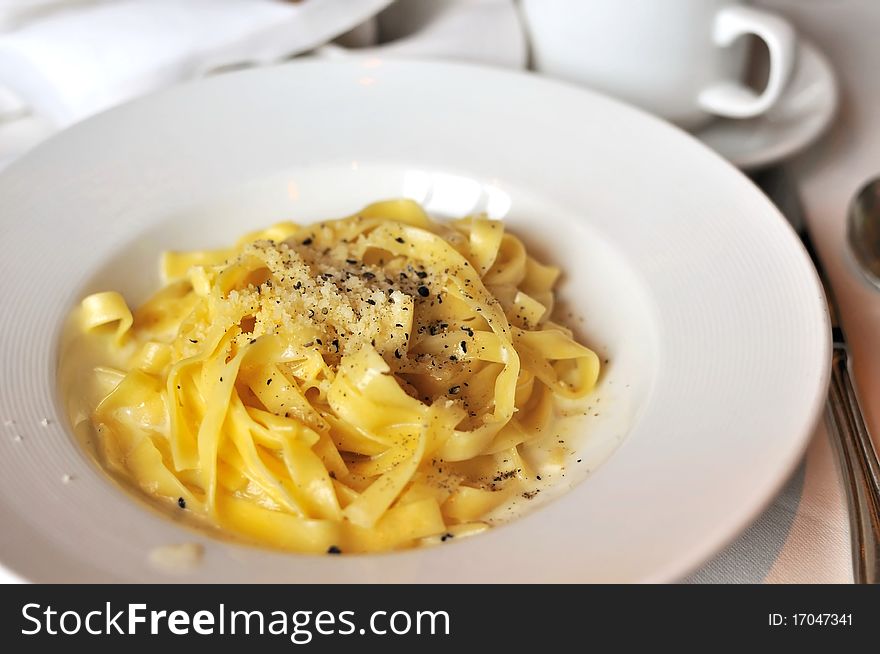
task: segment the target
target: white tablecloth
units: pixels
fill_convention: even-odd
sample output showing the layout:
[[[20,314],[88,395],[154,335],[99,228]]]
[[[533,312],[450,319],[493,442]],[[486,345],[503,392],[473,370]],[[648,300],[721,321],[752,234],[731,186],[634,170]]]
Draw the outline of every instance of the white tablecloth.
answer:
[[[836,124],[821,141],[793,162],[802,193],[810,229],[841,308],[842,320],[851,346],[857,382],[868,426],[880,446],[880,293],[864,281],[850,259],[845,244],[845,219],[849,201],[864,181],[880,172],[880,37],[880,3],[876,0],[765,0],[761,4],[785,14],[828,55],[839,78],[842,101]],[[814,435],[802,466],[763,515],[727,549],[688,578],[700,582],[810,582],[851,583],[852,575],[848,518],[837,462],[823,425]]]

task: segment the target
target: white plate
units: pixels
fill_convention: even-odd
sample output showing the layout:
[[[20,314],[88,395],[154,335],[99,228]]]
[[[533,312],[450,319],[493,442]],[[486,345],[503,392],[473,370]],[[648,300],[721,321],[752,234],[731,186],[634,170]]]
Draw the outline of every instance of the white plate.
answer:
[[[697,131],[694,135],[741,169],[755,169],[767,166],[796,154],[818,139],[827,128],[834,117],[838,101],[838,89],[833,69],[824,54],[809,42],[801,41],[797,60],[792,78],[779,102],[764,115],[744,120],[719,118]]]
[[[731,539],[770,499],[797,461],[818,415],[827,383],[830,340],[823,294],[808,258],[785,221],[744,176],[695,140],[660,121],[605,97],[538,77],[462,65],[368,60],[305,62],[225,76],[179,87],[102,115],[59,135],[10,167],[0,178],[0,252],[3,310],[0,314],[0,421],[15,421],[0,428],[0,546],[6,567],[37,581],[334,581],[369,582],[671,580],[691,569]],[[133,501],[98,470],[70,437],[55,389],[57,340],[63,316],[86,291],[119,287],[136,303],[156,284],[156,257],[164,247],[216,246],[253,227],[284,218],[307,220],[344,214],[371,200],[401,194],[415,197],[439,214],[458,215],[480,207],[506,219],[535,249],[567,270],[563,296],[574,309],[576,329],[610,361],[594,402],[598,415],[588,422],[582,465],[569,468],[570,491],[509,525],[435,548],[376,556],[303,557],[225,543],[184,528]],[[149,564],[153,548],[186,541],[204,544],[204,560],[181,577],[171,577]],[[586,473],[622,438],[622,445],[591,476]]]

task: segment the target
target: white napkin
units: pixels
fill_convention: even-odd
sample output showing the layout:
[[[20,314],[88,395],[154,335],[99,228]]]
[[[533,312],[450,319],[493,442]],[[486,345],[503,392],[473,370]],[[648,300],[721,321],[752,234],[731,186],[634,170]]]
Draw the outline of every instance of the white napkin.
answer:
[[[2,24],[24,23],[0,36],[0,81],[33,112],[60,128],[140,94],[226,66],[267,63],[317,46],[351,28],[388,4],[391,0],[305,0],[299,3],[273,0],[117,0],[71,2],[40,0],[26,8],[25,3],[7,0],[0,5]]]
[[[528,49],[514,0],[399,0],[380,14],[393,0],[175,0],[0,0],[0,169],[56,131],[103,109],[148,92],[225,67],[265,63],[312,49],[349,30],[333,44],[317,50],[320,56],[337,57],[349,54],[448,58],[512,67],[525,67]]]
[[[47,14],[79,5],[94,4],[106,0],[0,0],[0,31],[5,31],[16,27],[28,21]]]

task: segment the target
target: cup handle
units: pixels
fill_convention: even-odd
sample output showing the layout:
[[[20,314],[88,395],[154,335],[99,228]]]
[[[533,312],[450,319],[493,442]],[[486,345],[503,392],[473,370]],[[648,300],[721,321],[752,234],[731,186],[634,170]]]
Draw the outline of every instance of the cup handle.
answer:
[[[797,40],[795,31],[789,23],[777,15],[748,7],[736,6],[722,9],[718,14],[714,24],[713,39],[719,47],[729,46],[741,35],[752,34],[762,39],[769,49],[770,71],[765,89],[759,94],[739,82],[727,81],[714,84],[699,93],[697,100],[700,107],[711,113],[732,118],[748,118],[762,114],[775,104],[785,89],[794,67]]]

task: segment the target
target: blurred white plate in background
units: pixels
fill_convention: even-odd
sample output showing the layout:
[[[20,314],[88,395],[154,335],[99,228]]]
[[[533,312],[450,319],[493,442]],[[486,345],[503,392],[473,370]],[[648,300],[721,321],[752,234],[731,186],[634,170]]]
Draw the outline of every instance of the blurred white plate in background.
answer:
[[[0,178],[0,295],[0,361],[5,381],[0,389],[0,560],[10,570],[35,581],[469,582],[657,581],[675,579],[713,554],[759,513],[797,463],[823,405],[828,376],[829,330],[821,286],[798,239],[767,199],[733,167],[689,136],[637,110],[588,91],[525,74],[446,63],[368,60],[309,61],[221,76],[174,88],[90,119],[55,137],[12,165]],[[576,331],[608,360],[585,431],[584,456],[612,454],[602,466],[571,467],[567,492],[507,526],[438,547],[376,556],[303,557],[228,543],[185,528],[134,501],[105,477],[70,436],[55,385],[57,341],[63,318],[84,293],[110,286],[137,303],[157,283],[156,258],[164,247],[211,247],[281,218],[306,221],[345,214],[374,199],[404,194],[424,202],[433,212],[452,216],[482,208],[503,219],[543,257],[566,271],[561,291]],[[204,547],[202,562],[176,578],[152,566],[152,551],[183,542]]]

